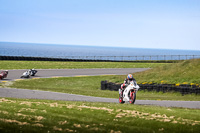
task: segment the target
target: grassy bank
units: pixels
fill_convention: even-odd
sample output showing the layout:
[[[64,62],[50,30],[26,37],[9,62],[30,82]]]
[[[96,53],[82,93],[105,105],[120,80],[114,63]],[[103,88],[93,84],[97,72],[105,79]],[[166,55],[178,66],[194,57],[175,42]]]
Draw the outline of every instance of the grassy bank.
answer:
[[[0,98],[0,132],[93,132],[106,132],[110,133],[133,132],[143,132],[147,133],[158,132],[169,132],[173,133],[178,132],[185,132],[183,133],[192,132],[199,132],[200,128],[200,110],[196,109],[172,108],[159,107],[151,106],[142,106],[138,105],[130,106],[130,104],[123,104],[125,105],[110,103],[98,103],[76,102],[53,101],[41,100],[26,100],[20,99]]]
[[[109,81],[114,82],[123,82],[125,75],[124,76],[120,76],[114,75],[116,76],[94,76],[74,77],[53,78],[41,79],[32,79],[17,81],[9,83],[4,83],[3,86],[4,87],[20,88],[38,90],[50,91],[66,93],[75,94],[87,95],[92,96],[103,97],[114,98],[118,98],[118,93],[117,91],[113,91],[105,90],[104,91],[100,90],[101,86],[101,81],[110,79],[109,80]],[[198,95],[187,95],[183,96],[179,93],[165,93],[149,92],[139,91],[137,94],[137,99],[146,100],[183,100],[200,101],[200,96]]]
[[[199,72],[200,66],[200,59],[195,59],[191,60],[187,60],[179,63],[174,63],[169,65],[161,66],[157,67],[147,71],[134,74],[134,77],[140,82],[147,82],[162,83],[160,82],[169,83],[185,83],[183,82],[190,83],[195,83],[200,84],[200,70]]]
[[[33,68],[38,69],[75,69],[92,68],[153,68],[159,66],[165,65],[168,64],[172,64],[170,63],[142,63],[124,62],[71,62],[47,61],[1,61],[1,69],[29,69]]]

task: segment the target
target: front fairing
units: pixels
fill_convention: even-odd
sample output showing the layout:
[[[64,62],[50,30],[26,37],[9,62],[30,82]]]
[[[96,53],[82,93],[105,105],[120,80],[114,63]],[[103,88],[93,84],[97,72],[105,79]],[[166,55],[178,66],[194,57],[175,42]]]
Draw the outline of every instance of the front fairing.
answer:
[[[130,88],[136,90],[136,92],[139,88],[139,87],[136,82],[137,81],[131,81],[129,85]]]

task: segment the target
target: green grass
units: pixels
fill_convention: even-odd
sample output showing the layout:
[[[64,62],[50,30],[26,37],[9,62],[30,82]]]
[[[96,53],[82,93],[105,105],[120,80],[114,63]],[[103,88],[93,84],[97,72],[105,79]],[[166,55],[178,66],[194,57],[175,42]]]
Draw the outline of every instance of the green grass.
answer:
[[[194,59],[192,60],[187,60],[179,63],[175,63],[157,67],[146,71],[134,74],[134,77],[140,82],[148,82],[161,83],[162,80],[165,83],[183,83],[183,82],[200,84],[200,59]]]
[[[172,64],[170,63],[142,63],[124,62],[73,62],[49,61],[1,61],[1,69],[29,69],[33,68],[38,69],[75,69],[92,68],[153,68],[161,65]]]
[[[197,133],[200,129],[200,110],[198,109],[171,108],[151,106],[146,106],[125,104],[105,103],[99,103],[60,101],[20,99],[0,98],[0,132],[11,132],[9,133],[17,132],[89,132],[108,132],[108,133],[112,132],[119,133],[123,132],[127,133],[132,132],[151,133],[153,132],[158,133],[163,132],[168,133],[185,132],[183,133],[192,132]]]
[[[4,83],[3,86],[4,87],[20,88],[38,90],[50,91],[66,93],[74,94],[78,94],[92,96],[103,97],[114,98],[118,98],[118,91],[100,90],[101,86],[101,81],[108,80],[108,78],[110,82],[120,82],[122,83],[125,76],[114,75],[112,76],[95,76],[75,77],[68,77],[58,78],[34,79],[22,80],[9,83]],[[137,99],[144,100],[183,100],[200,101],[200,96],[198,95],[185,95],[183,96],[179,93],[162,93],[142,91],[138,91],[137,95]],[[9,84],[8,86],[6,85]]]

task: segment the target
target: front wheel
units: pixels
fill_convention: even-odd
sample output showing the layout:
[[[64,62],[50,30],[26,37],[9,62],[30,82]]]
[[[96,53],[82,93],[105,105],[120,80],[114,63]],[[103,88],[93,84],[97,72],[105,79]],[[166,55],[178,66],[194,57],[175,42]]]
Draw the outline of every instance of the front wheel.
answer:
[[[134,104],[136,99],[136,93],[135,92],[131,92],[130,94],[130,98],[129,103]]]
[[[126,102],[124,100],[123,102],[123,97],[119,94],[119,103],[123,104],[124,103]]]

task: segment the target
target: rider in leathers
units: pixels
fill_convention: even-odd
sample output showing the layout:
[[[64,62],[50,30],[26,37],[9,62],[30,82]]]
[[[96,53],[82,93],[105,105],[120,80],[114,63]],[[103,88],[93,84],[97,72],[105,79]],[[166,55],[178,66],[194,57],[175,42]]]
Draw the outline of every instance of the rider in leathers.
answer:
[[[121,85],[122,95],[123,93],[123,92],[127,85],[128,86],[129,85],[131,81],[135,81],[135,79],[134,79],[132,74],[128,74],[126,79],[125,79],[123,84]]]

